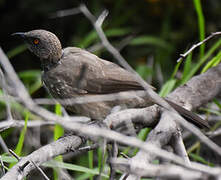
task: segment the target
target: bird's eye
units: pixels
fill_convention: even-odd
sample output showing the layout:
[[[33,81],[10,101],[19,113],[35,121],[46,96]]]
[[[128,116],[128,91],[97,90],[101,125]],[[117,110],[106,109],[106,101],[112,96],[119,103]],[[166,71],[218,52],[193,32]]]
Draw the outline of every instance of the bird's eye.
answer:
[[[38,39],[34,39],[33,42],[35,45],[39,44],[39,40]]]

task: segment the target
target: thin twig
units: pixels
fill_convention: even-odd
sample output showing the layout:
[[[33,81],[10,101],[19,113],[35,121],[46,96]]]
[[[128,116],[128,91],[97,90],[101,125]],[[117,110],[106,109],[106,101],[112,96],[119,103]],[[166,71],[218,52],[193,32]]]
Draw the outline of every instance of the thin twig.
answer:
[[[3,95],[5,98],[6,106],[7,114],[7,118],[9,119],[13,119],[13,116],[12,116],[10,104],[8,98],[9,97],[7,91],[7,83],[6,83],[4,74],[1,69],[0,67],[0,75],[1,83],[2,87]]]
[[[0,162],[3,175],[5,174],[5,168],[2,158],[2,156],[0,156]]]
[[[221,134],[221,128],[218,129],[214,131],[208,132],[207,135],[212,138],[213,137],[220,136]],[[220,121],[220,116],[219,119]]]
[[[4,151],[4,152],[8,153],[8,148],[6,144],[1,135],[0,136],[0,142],[1,146]],[[8,120],[7,121],[8,123]]]
[[[108,159],[110,167],[110,175],[109,179],[111,180],[115,180],[116,179],[115,175],[116,177],[116,169],[112,163],[111,159],[114,158],[114,159],[117,158],[118,152],[118,146],[116,142],[111,142],[113,143],[109,144],[108,152],[109,154]]]
[[[190,165],[190,163],[191,165],[190,160],[186,151],[186,149],[184,145],[182,137],[181,132],[179,129],[178,131],[171,140],[172,141],[171,143],[173,146],[175,153],[184,159],[185,162]]]
[[[14,156],[18,161],[21,159],[13,150],[9,149],[10,154]]]
[[[128,160],[120,158],[114,158],[116,159],[112,159],[112,163],[121,170],[125,172],[129,172],[135,175],[145,177],[161,177],[164,179],[201,179],[206,176],[205,175],[205,174],[201,172],[196,172],[186,168],[179,166],[170,164],[164,165],[146,164],[138,162],[131,164]]]
[[[206,38],[202,41],[201,41],[198,43],[193,45],[188,51],[183,54],[180,54],[180,56],[178,60],[176,61],[178,62],[182,60],[182,59],[187,57],[188,55],[189,54],[196,48],[198,47],[209,40],[215,36],[220,35],[221,35],[221,32],[216,32],[212,33]]]
[[[41,173],[44,178],[44,179],[49,180],[50,180],[44,172],[34,161],[30,160],[29,162],[33,164],[35,167],[36,168],[37,168],[40,173]]]

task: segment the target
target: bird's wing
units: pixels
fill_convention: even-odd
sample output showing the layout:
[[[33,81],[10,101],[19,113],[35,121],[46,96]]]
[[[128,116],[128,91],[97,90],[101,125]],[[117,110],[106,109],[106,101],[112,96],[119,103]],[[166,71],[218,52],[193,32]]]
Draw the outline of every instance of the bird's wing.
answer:
[[[76,88],[76,87],[80,90],[86,91],[91,94],[105,94],[118,92],[122,91],[137,90],[143,90],[143,88],[136,80],[135,76],[131,73],[117,65],[111,62],[103,60],[97,57],[97,56],[79,48],[66,48],[65,51],[66,51],[63,58],[64,60],[65,58],[71,63],[65,63],[72,66],[71,71],[69,74],[72,78],[71,82],[73,82],[72,86]]]

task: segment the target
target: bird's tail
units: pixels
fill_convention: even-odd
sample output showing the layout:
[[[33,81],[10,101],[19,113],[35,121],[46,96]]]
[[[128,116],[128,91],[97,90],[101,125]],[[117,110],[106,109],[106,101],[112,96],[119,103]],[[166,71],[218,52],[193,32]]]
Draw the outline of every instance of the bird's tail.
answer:
[[[174,102],[167,100],[169,99],[165,99],[176,111],[188,121],[194,124],[199,127],[203,128],[207,127],[205,128],[210,128],[210,126],[207,121],[203,119],[194,113],[182,107],[177,104],[173,103]]]

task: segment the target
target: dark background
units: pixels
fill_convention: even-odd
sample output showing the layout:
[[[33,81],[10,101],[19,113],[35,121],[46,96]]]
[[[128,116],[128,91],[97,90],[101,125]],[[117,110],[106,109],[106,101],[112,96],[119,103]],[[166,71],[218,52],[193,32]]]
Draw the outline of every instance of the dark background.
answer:
[[[105,9],[109,9],[109,14],[104,25],[104,30],[115,28],[129,28],[129,32],[109,38],[111,42],[115,44],[127,36],[132,36],[135,38],[138,36],[151,36],[156,37],[168,43],[172,47],[169,49],[162,49],[157,46],[149,44],[133,46],[129,45],[125,47],[122,51],[123,56],[135,67],[140,63],[146,60],[147,56],[154,56],[154,61],[160,63],[165,78],[169,75],[173,68],[180,53],[182,53],[194,43],[199,40],[197,18],[195,9],[192,0],[139,0],[135,1],[129,0],[120,0],[116,1],[108,0],[90,0],[85,2],[89,9],[97,16]],[[76,7],[84,1],[75,1],[69,0],[62,1],[58,0],[39,1],[33,0],[20,0],[12,1],[0,0],[0,44],[6,53],[14,49],[23,43],[18,39],[13,38],[9,35],[14,32],[23,31],[27,31],[35,29],[46,29],[55,33],[60,39],[64,47],[69,46],[81,46],[81,43],[93,29],[89,21],[81,14],[60,18],[50,18],[51,14],[57,11]],[[221,4],[219,0],[208,1],[202,0],[202,5],[206,24],[206,34],[220,30]],[[11,58],[11,61],[17,71],[40,68],[37,58],[26,51]],[[109,60],[113,60],[111,56],[103,50],[97,54]],[[97,40],[90,44],[90,46],[99,41]]]

